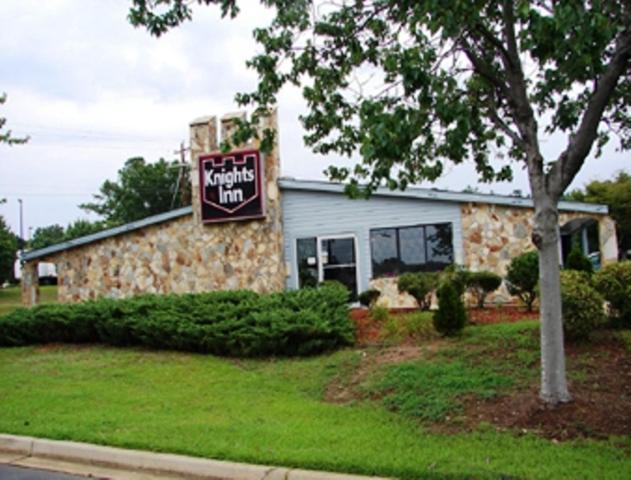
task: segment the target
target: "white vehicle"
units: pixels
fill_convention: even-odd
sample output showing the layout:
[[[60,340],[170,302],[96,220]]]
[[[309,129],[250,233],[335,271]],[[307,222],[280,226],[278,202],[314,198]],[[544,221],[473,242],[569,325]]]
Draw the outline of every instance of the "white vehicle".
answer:
[[[57,283],[57,275],[56,266],[54,263],[46,262],[40,262],[38,265],[38,273],[39,283],[42,285],[48,284],[52,285]],[[22,267],[21,263],[19,259],[22,252],[18,251],[17,258],[14,264],[14,275],[16,280],[20,280],[22,276]]]

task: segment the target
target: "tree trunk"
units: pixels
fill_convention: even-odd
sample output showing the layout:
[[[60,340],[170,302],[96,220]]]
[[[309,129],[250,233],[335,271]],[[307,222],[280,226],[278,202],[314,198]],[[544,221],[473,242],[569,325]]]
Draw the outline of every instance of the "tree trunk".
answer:
[[[560,272],[558,216],[557,202],[546,196],[540,200],[535,199],[535,222],[533,236],[533,241],[539,250],[540,306],[541,366],[541,387],[540,396],[546,403],[555,404],[571,401],[571,397],[567,388],[563,331],[560,280]]]

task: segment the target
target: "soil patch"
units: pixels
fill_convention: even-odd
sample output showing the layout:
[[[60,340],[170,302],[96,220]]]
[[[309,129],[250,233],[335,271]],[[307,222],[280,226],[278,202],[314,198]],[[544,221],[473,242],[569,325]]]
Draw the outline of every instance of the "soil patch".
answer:
[[[544,437],[557,440],[565,440],[581,437],[604,438],[610,435],[631,435],[631,361],[621,341],[611,332],[602,332],[597,341],[580,345],[567,345],[568,372],[581,372],[579,377],[570,381],[569,387],[573,398],[571,402],[554,407],[547,406],[538,398],[538,385],[534,385],[528,390],[489,400],[469,398],[465,403],[465,413],[469,427],[473,427],[482,422],[486,422],[501,428],[531,432]]]
[[[537,311],[528,312],[525,308],[517,306],[489,306],[482,309],[474,308],[468,309],[469,320],[470,324],[480,325],[483,324],[510,323],[522,320],[535,320],[539,318],[539,312]]]
[[[336,377],[327,387],[325,393],[325,400],[334,403],[347,403],[351,401],[363,398],[359,386],[371,373],[383,365],[402,363],[420,358],[429,347],[422,347],[407,345],[402,345],[381,349],[375,352],[371,352],[365,351],[361,352],[361,357],[359,365],[348,375],[341,375]]]

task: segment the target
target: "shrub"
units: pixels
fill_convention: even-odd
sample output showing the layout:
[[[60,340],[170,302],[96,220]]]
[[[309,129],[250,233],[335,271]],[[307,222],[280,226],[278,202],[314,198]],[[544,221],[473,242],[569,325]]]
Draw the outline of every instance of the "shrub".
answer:
[[[507,271],[506,280],[507,287],[510,294],[518,296],[523,303],[527,306],[528,311],[532,311],[532,307],[537,295],[536,290],[539,278],[539,263],[538,252],[534,251],[530,251],[512,259]]]
[[[468,284],[471,273],[462,266],[460,265],[452,264],[444,269],[439,276],[439,286],[445,283],[450,283],[455,288],[458,295],[463,296]]]
[[[388,308],[384,306],[380,305],[374,305],[370,308],[369,315],[370,319],[376,323],[381,324],[385,323],[390,317],[390,313]]]
[[[460,332],[464,327],[467,320],[467,316],[462,297],[458,290],[458,287],[450,283],[446,282],[439,287],[438,294],[438,309],[434,314],[433,319],[433,323],[436,330],[443,335],[448,336],[454,335]]]
[[[437,333],[433,325],[432,314],[429,312],[414,312],[414,313],[395,315],[389,317],[387,321],[383,324],[380,334],[382,339],[398,343],[408,339],[419,341],[431,339],[436,337]]]
[[[437,274],[430,272],[417,272],[413,273],[409,272],[403,274],[399,277],[397,286],[399,291],[408,293],[416,300],[421,310],[428,310],[431,306],[431,295],[437,286]]]
[[[12,346],[51,342],[100,342],[116,345],[142,345],[154,348],[182,350],[233,356],[308,355],[352,343],[354,339],[354,328],[348,316],[348,290],[341,285],[329,284],[316,289],[310,288],[293,291],[268,294],[259,294],[249,291],[212,292],[200,294],[174,295],[149,295],[120,300],[105,299],[77,304],[42,305],[29,309],[19,309],[0,318],[0,345]]]
[[[497,289],[501,285],[502,279],[500,276],[492,272],[486,271],[481,271],[477,272],[470,272],[467,281],[467,285],[469,290],[476,300],[478,308],[484,308],[485,299],[489,294]]]
[[[593,276],[593,280],[595,288],[604,298],[609,304],[612,320],[619,323],[624,326],[631,327],[631,261],[627,260],[605,266]]]
[[[380,296],[380,291],[376,289],[369,289],[359,294],[358,299],[361,305],[368,307],[372,307]]]
[[[603,303],[604,303],[603,297],[590,285],[587,273],[577,271],[570,270],[561,272],[561,289],[563,320],[563,326],[565,337],[570,340],[574,340],[587,339],[596,326],[604,321]]]
[[[593,267],[592,263],[589,259],[583,252],[581,247],[578,243],[574,243],[570,252],[567,257],[564,267],[568,270],[581,271],[586,273],[590,275],[593,273]]]

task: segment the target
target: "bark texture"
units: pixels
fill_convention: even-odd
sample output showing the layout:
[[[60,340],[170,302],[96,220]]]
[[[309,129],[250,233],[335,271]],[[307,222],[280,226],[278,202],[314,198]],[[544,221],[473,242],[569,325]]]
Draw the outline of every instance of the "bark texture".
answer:
[[[559,239],[558,226],[558,212],[556,203],[548,198],[542,198],[535,202],[535,225],[533,236],[539,250],[540,303],[541,370],[541,385],[540,396],[544,401],[553,405],[570,401],[571,397],[567,386],[564,345],[561,296],[560,287],[560,262],[558,244]]]

